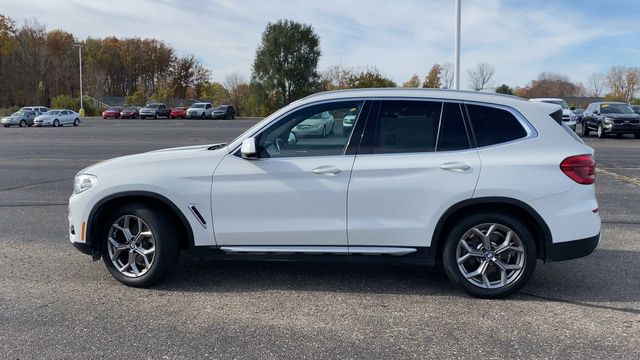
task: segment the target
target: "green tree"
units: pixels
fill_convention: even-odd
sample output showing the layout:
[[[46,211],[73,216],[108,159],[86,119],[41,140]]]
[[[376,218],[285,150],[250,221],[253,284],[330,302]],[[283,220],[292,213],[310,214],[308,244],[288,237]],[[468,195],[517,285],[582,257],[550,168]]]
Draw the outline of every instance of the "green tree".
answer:
[[[144,89],[138,88],[132,95],[128,96],[125,97],[125,104],[128,106],[142,106],[146,105],[147,99],[143,90]]]
[[[229,103],[230,101],[230,96],[228,91],[224,87],[221,83],[215,82],[207,82],[202,86],[201,98],[211,100],[214,105],[216,106]]]
[[[409,87],[416,88],[420,86],[420,80],[418,75],[417,74],[413,74],[408,81],[404,82],[402,86],[405,87]]]
[[[499,85],[501,86],[496,87],[495,92],[498,93],[512,95],[514,94],[514,90],[507,85],[505,84]]]
[[[440,74],[442,70],[441,66],[438,64],[434,64],[429,72],[426,77],[424,82],[422,86],[424,88],[440,88],[441,86],[441,79]]]
[[[253,81],[260,84],[266,91],[276,97],[278,105],[282,106],[309,94],[316,85],[318,78],[317,66],[321,54],[319,37],[315,33],[311,26],[288,20],[281,20],[275,23],[269,23],[262,35],[261,43],[256,52],[256,56],[253,66]]]
[[[347,88],[373,88],[396,87],[396,83],[382,75],[375,67],[371,67],[351,74],[347,77]]]

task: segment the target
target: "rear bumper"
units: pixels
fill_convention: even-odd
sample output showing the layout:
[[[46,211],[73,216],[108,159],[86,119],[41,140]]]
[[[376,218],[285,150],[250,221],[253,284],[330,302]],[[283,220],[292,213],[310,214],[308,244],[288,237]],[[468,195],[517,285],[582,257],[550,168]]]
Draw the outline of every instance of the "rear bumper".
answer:
[[[589,255],[595,251],[600,239],[600,232],[598,234],[592,237],[565,242],[548,244],[545,253],[545,262],[550,262],[568,260],[583,257]]]

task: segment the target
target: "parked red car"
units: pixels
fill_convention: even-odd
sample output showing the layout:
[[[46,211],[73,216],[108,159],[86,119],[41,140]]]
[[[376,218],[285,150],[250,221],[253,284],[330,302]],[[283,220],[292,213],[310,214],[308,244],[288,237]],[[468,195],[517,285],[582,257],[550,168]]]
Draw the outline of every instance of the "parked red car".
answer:
[[[103,119],[112,118],[120,118],[120,112],[121,112],[123,108],[121,107],[112,107],[102,112],[102,117]]]
[[[124,119],[125,118],[135,119],[138,118],[139,114],[139,107],[127,107],[122,109],[120,113],[120,117]]]
[[[173,119],[182,119],[186,118],[186,113],[187,107],[177,107],[173,109],[172,109],[170,113],[170,118]]]

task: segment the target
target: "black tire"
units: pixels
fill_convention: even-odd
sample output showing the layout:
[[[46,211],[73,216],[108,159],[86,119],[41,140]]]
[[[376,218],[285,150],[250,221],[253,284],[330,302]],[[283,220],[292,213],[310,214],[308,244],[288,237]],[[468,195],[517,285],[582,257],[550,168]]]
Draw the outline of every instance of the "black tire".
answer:
[[[635,133],[637,134],[634,134],[635,139],[640,139],[640,133]]]
[[[73,126],[75,126],[76,127],[80,125],[80,121],[77,117],[74,121]]]
[[[463,217],[459,222],[452,227],[447,236],[443,252],[443,263],[446,274],[454,284],[473,297],[484,298],[503,298],[515,292],[525,285],[530,278],[535,268],[537,259],[537,253],[536,244],[528,228],[519,220],[509,215],[498,213],[487,212],[485,213],[478,213]],[[511,282],[502,287],[496,288],[483,288],[473,284],[464,277],[458,266],[456,256],[456,252],[459,240],[470,230],[475,227],[486,223],[493,223],[505,226],[513,231],[521,241],[524,249],[524,264],[519,276]],[[490,265],[495,267],[495,263]]]
[[[9,125],[3,125],[3,127],[8,128],[11,126]]]
[[[587,127],[587,126],[586,122],[583,122],[582,125],[582,130],[581,132],[583,137],[589,136],[590,132],[590,131]]]
[[[330,130],[329,135],[333,135],[334,134],[335,122],[332,124],[332,126]]]
[[[158,113],[155,113],[154,118],[154,119],[158,119]]]
[[[327,136],[326,128],[326,124],[325,126],[323,126],[322,134],[321,137],[323,137],[323,138]]]
[[[603,125],[600,123],[597,128],[597,137],[600,138],[605,138],[606,136],[606,134]]]
[[[53,121],[53,125],[51,126],[56,127],[60,126],[60,123],[58,119],[56,119]]]
[[[20,127],[25,127],[27,124],[25,120],[24,119],[20,121],[19,126]]]
[[[180,256],[180,247],[179,234],[174,219],[164,211],[139,203],[132,203],[118,208],[111,212],[102,224],[102,228],[101,235],[99,239],[103,261],[111,274],[120,282],[128,286],[135,287],[148,287],[158,283],[172,274],[176,267]],[[107,248],[108,234],[112,224],[119,218],[125,215],[132,215],[141,218],[149,227],[154,236],[155,244],[155,252],[153,261],[148,271],[144,274],[138,277],[129,277],[121,273],[114,265],[109,257],[109,253]]]

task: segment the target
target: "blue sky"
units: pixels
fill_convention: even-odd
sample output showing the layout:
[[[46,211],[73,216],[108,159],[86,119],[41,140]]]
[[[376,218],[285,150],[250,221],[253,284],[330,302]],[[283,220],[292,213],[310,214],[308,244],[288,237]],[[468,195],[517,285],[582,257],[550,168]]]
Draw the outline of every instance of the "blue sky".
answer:
[[[423,78],[433,63],[453,62],[454,16],[454,0],[339,1],[335,0],[310,1],[174,0],[112,0],[108,1],[54,0],[0,0],[0,13],[10,16],[20,23],[27,19],[36,18],[50,29],[61,29],[72,32],[79,38],[112,36],[125,37],[153,37],[163,40],[174,47],[180,55],[193,54],[213,71],[213,80],[222,81],[226,74],[237,71],[249,78],[256,47],[266,24],[285,18],[311,24],[320,37],[323,55],[320,64],[320,71],[336,64],[347,66],[374,66],[400,84],[415,72]],[[584,82],[592,72],[605,72],[613,65],[640,66],[640,0],[560,0],[556,1],[492,0],[462,0],[462,87],[467,87],[466,69],[480,62],[492,64],[496,69],[494,85],[504,83],[514,86],[523,86],[544,70],[567,74],[573,81]]]

